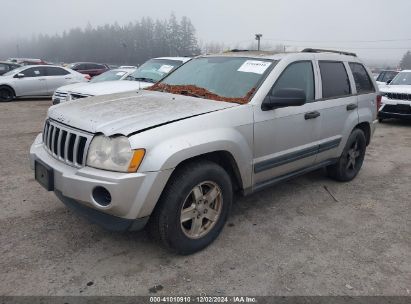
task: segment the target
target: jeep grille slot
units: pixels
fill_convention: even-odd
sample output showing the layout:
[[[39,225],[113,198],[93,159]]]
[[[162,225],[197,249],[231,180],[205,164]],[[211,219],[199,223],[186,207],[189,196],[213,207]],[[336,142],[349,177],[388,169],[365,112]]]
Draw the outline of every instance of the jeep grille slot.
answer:
[[[88,133],[72,128],[63,125],[49,119],[45,123],[43,134],[43,141],[46,151],[55,158],[69,165],[79,168],[85,166],[88,147],[92,138],[92,134]]]
[[[411,99],[411,94],[403,93],[387,93],[387,97],[390,99],[401,100],[405,100],[410,101]]]

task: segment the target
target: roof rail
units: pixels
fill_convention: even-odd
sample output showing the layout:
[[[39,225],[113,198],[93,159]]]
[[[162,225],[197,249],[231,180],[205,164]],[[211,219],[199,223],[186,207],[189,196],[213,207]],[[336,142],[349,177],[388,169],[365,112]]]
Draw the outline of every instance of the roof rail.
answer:
[[[320,53],[324,52],[331,53],[336,53],[338,54],[350,56],[356,57],[358,56],[354,53],[350,52],[340,51],[335,50],[321,49],[307,48],[305,49],[304,49],[300,52],[311,53]]]
[[[232,49],[227,52],[249,52],[253,50],[243,49]]]

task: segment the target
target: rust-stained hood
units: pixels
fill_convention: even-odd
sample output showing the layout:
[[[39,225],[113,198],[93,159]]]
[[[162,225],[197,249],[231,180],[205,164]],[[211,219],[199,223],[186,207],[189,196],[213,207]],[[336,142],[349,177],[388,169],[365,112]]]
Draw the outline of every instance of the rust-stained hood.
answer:
[[[223,102],[172,94],[141,90],[143,91],[122,93],[100,96],[86,98],[65,103],[51,107],[48,112],[49,117],[66,125],[93,133],[102,133],[108,136],[116,134],[128,135],[132,133],[162,125],[175,121],[231,107],[239,106],[238,104]]]

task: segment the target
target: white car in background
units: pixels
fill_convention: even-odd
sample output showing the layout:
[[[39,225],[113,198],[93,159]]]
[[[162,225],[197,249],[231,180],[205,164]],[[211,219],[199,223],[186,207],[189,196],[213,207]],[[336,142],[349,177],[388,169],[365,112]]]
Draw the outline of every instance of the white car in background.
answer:
[[[57,104],[66,101],[70,101],[93,96],[97,96],[139,90],[151,86],[179,67],[183,64],[191,59],[187,57],[162,57],[158,58],[150,59],[130,74],[123,80],[109,81],[95,83],[71,89],[67,91],[62,88],[57,89],[53,98],[53,104]]]
[[[2,76],[0,76],[0,101],[6,102],[21,97],[51,97],[56,88],[69,84],[83,82],[87,81],[84,75],[70,69],[58,66],[46,65],[36,65],[32,66],[23,66],[8,72]]]
[[[68,85],[58,88],[54,93],[52,98],[53,104],[58,104],[63,101],[66,101],[69,92],[78,90],[83,87],[91,85],[97,83],[111,81],[123,80],[132,73],[136,71],[136,67],[120,67],[120,68],[109,70],[106,72],[93,78],[89,82],[77,83]]]
[[[400,71],[390,70],[384,70],[380,72],[376,79],[377,85],[381,88],[388,84],[396,77],[399,72]]]
[[[379,110],[378,117],[380,122],[387,118],[411,119],[411,70],[402,70],[390,83],[390,84],[379,88],[382,96],[382,104]]]

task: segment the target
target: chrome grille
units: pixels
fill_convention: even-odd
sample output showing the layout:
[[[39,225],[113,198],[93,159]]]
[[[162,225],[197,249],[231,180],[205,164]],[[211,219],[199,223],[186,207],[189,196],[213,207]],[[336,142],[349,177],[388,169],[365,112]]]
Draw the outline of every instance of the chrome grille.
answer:
[[[85,166],[88,147],[92,138],[93,134],[77,130],[48,119],[45,123],[43,133],[43,141],[45,149],[55,158],[69,165],[79,168]]]
[[[403,93],[387,93],[387,97],[390,99],[401,100],[409,100],[407,101],[411,100],[411,94]]]
[[[66,92],[64,92],[56,91],[54,95],[54,97],[65,100],[68,93]]]

